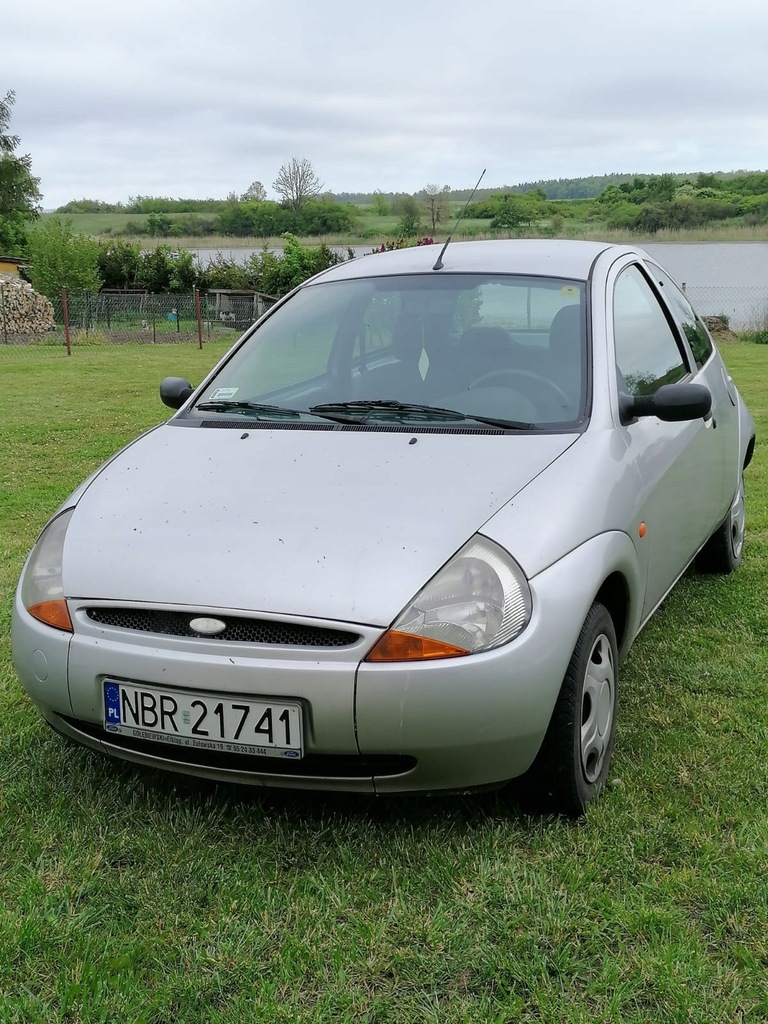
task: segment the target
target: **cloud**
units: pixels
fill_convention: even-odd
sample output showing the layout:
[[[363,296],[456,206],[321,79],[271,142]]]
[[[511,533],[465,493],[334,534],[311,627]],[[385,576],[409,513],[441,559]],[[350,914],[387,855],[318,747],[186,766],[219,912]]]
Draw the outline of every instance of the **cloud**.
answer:
[[[18,95],[12,125],[40,178],[47,208],[83,196],[115,200],[138,194],[222,196],[259,178],[269,188],[281,164],[293,155],[308,158],[331,191],[418,190],[429,180],[467,188],[486,165],[488,185],[625,170],[647,172],[764,167],[768,116],[763,50],[768,31],[768,6],[755,0],[733,0],[727,9],[705,9],[691,0],[648,0],[640,7],[594,0],[589,8],[564,0],[548,0],[523,8],[498,0],[481,0],[468,9],[433,0],[415,4],[397,0],[371,8],[346,0],[272,3],[223,0],[215,8],[201,0],[134,0],[131,5],[109,5],[93,0],[28,0],[4,12],[1,92],[12,87]]]

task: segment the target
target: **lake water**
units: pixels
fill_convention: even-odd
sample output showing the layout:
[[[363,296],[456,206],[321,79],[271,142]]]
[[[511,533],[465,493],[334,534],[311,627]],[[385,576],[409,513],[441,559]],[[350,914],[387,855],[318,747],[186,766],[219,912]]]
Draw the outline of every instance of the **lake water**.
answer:
[[[647,243],[641,246],[662,264],[678,282],[697,287],[756,287],[768,290],[768,243],[693,243],[687,244],[667,243],[663,244]]]
[[[657,259],[684,288],[701,315],[726,314],[735,329],[744,329],[762,325],[768,315],[768,243],[646,243],[642,247]],[[262,249],[232,249],[226,250],[194,249],[203,265],[220,252],[227,258],[243,262]],[[371,244],[351,247],[357,256],[371,253]]]
[[[684,285],[691,302],[701,315],[727,315],[731,327],[737,330],[763,328],[768,322],[768,243],[723,243],[661,244],[647,243],[643,247],[661,263],[679,283]]]

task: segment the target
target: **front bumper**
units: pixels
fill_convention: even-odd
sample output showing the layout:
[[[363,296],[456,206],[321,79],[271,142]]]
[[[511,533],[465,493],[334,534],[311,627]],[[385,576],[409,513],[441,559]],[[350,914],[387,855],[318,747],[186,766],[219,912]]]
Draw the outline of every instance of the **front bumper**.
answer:
[[[219,780],[265,786],[369,792],[456,790],[499,784],[528,770],[542,742],[577,636],[607,566],[615,560],[608,545],[597,537],[532,579],[533,618],[518,640],[483,654],[421,663],[369,664],[362,660],[382,633],[381,628],[332,622],[318,625],[355,630],[358,640],[343,648],[326,649],[263,645],[132,632],[92,622],[84,609],[108,602],[70,601],[75,634],[65,634],[30,618],[16,595],[12,628],[14,659],[21,682],[55,730],[89,747],[142,765]],[[305,758],[291,762],[248,755],[226,755],[115,736],[103,730],[103,681],[106,676],[156,687],[301,702],[304,716]],[[193,614],[226,615],[225,609],[165,609]],[[617,544],[628,552],[626,535],[613,534]]]

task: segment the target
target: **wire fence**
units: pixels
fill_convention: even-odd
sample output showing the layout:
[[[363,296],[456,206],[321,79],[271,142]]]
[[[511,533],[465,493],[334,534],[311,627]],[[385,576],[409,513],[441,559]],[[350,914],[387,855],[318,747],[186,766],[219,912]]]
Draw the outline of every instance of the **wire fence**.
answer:
[[[84,348],[138,345],[194,344],[200,347],[211,341],[233,341],[278,300],[274,297],[257,293],[222,289],[205,293],[153,294],[143,291],[102,291],[97,294],[64,290],[50,300],[34,292],[21,281],[5,280],[0,282],[0,348],[8,356],[26,346],[35,346],[56,352],[65,351],[69,353]]]
[[[0,279],[0,351],[8,358],[25,346],[34,346],[57,353],[97,347],[192,344],[202,348],[208,341],[232,342],[278,300],[274,297],[258,293],[226,289],[178,294],[153,294],[142,291],[102,291],[96,294],[64,291],[52,300],[39,296],[22,280]],[[688,284],[685,289],[699,315],[725,318],[732,331],[768,330],[768,287],[736,287],[698,286]]]
[[[768,329],[768,287],[754,286],[698,286],[689,284],[684,287],[690,301],[700,316],[711,316],[724,317],[732,331],[755,331]]]

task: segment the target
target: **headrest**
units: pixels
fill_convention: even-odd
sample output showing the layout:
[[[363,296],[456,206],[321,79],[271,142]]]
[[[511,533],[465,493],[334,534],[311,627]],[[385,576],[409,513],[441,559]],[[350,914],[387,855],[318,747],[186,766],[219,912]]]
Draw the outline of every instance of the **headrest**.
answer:
[[[576,354],[581,352],[582,318],[580,304],[576,303],[561,308],[554,317],[550,327],[549,338],[550,352],[558,356],[570,353]]]

